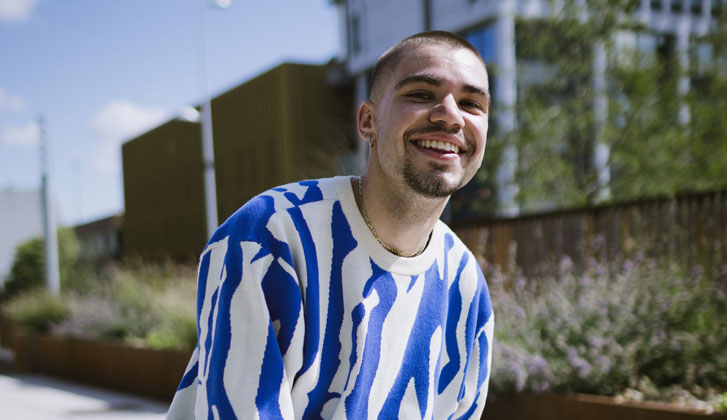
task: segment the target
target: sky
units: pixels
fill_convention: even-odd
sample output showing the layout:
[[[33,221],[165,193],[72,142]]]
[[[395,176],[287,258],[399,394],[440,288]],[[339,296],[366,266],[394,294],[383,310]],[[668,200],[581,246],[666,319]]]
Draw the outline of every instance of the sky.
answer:
[[[198,104],[203,97],[201,47],[200,0],[0,0],[0,188],[20,191],[39,190],[41,182],[39,115],[43,115],[49,156],[49,175],[60,225],[76,225],[119,213],[123,210],[123,184],[121,166],[121,144]],[[328,0],[230,0],[228,8],[206,7],[204,13],[207,25],[207,76],[210,94],[215,96],[283,62],[324,63],[340,54],[338,9]]]

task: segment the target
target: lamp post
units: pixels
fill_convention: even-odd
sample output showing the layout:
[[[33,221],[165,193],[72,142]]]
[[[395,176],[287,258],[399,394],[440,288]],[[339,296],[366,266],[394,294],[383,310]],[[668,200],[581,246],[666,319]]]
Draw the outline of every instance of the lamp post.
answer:
[[[38,125],[40,149],[41,171],[42,205],[43,213],[44,247],[45,276],[47,289],[52,293],[58,295],[60,291],[59,258],[57,234],[57,230],[48,165],[48,152],[45,123],[45,117],[39,114],[37,123]]]
[[[212,118],[211,99],[209,91],[207,69],[207,41],[206,18],[206,8],[207,4],[223,8],[229,7],[230,0],[199,0],[200,35],[199,62],[200,66],[199,74],[203,100],[201,108],[201,117],[202,151],[204,174],[205,204],[207,237],[211,236],[218,226],[217,211],[216,182],[215,175]]]

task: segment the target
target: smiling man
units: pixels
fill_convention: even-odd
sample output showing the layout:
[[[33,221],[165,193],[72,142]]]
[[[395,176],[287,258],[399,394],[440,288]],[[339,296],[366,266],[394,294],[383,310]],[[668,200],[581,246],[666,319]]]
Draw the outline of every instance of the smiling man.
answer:
[[[247,202],[216,231],[200,257],[198,288],[198,344],[169,411],[168,419],[478,419],[482,413],[488,389],[494,319],[485,279],[473,255],[439,218],[451,194],[471,180],[481,164],[485,149],[490,101],[486,67],[476,50],[464,39],[446,32],[432,31],[408,37],[382,55],[373,71],[371,99],[361,104],[357,117],[359,134],[371,145],[367,170],[363,176],[303,181],[272,189]]]

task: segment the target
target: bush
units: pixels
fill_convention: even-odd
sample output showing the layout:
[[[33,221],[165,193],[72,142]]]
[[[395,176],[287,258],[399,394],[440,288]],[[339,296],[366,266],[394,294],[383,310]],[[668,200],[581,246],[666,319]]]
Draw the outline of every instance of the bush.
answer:
[[[36,237],[21,244],[17,247],[9,275],[0,297],[6,300],[21,293],[45,285],[44,241],[42,237]],[[60,228],[58,232],[59,264],[61,285],[64,286],[73,279],[78,264],[79,244],[74,231],[70,228]]]
[[[140,263],[128,263],[111,267],[102,278],[98,279],[93,289],[66,293],[71,313],[67,319],[53,328],[55,333],[83,338],[121,340],[132,345],[163,349],[172,348],[190,350],[196,345],[197,336],[196,313],[196,283],[195,268],[168,264],[159,266]]]
[[[18,293],[4,305],[9,318],[33,331],[49,331],[56,334],[88,339],[120,340],[135,346],[163,349],[178,349],[191,350],[196,345],[197,337],[196,310],[196,272],[194,267],[168,264],[156,265],[130,262],[123,265],[112,265],[104,272],[95,274],[83,267],[74,272],[70,272],[70,278],[76,277],[75,287],[64,287],[60,297],[52,295],[39,287],[30,292]]]
[[[47,291],[41,288],[37,288],[17,296],[13,301],[9,303],[5,309],[6,314],[18,324],[30,331],[37,332],[47,332],[55,324],[59,323],[64,320],[70,315],[70,311],[62,298]]]
[[[727,389],[727,316],[726,270],[714,278],[705,278],[699,270],[687,271],[675,266],[641,259],[609,266],[591,261],[585,269],[578,270],[566,259],[549,274],[531,279],[494,272],[487,275],[497,320],[495,334],[491,388],[493,392],[540,391],[578,392],[614,395],[636,387],[646,379],[660,390],[678,386],[698,394]]]

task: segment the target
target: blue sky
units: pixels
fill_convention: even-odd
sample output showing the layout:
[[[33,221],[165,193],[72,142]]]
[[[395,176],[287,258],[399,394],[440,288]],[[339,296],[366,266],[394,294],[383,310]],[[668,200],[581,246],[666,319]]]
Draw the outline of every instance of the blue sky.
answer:
[[[36,122],[38,113],[45,115],[50,154],[50,170],[61,224],[77,224],[114,214],[124,209],[120,149],[123,142],[172,117],[201,99],[199,47],[199,0],[0,0],[0,189],[33,190],[40,187],[40,169]],[[329,0],[233,0],[227,9],[207,8],[208,80],[212,96],[221,93],[284,61],[324,63],[339,54],[338,12]]]

